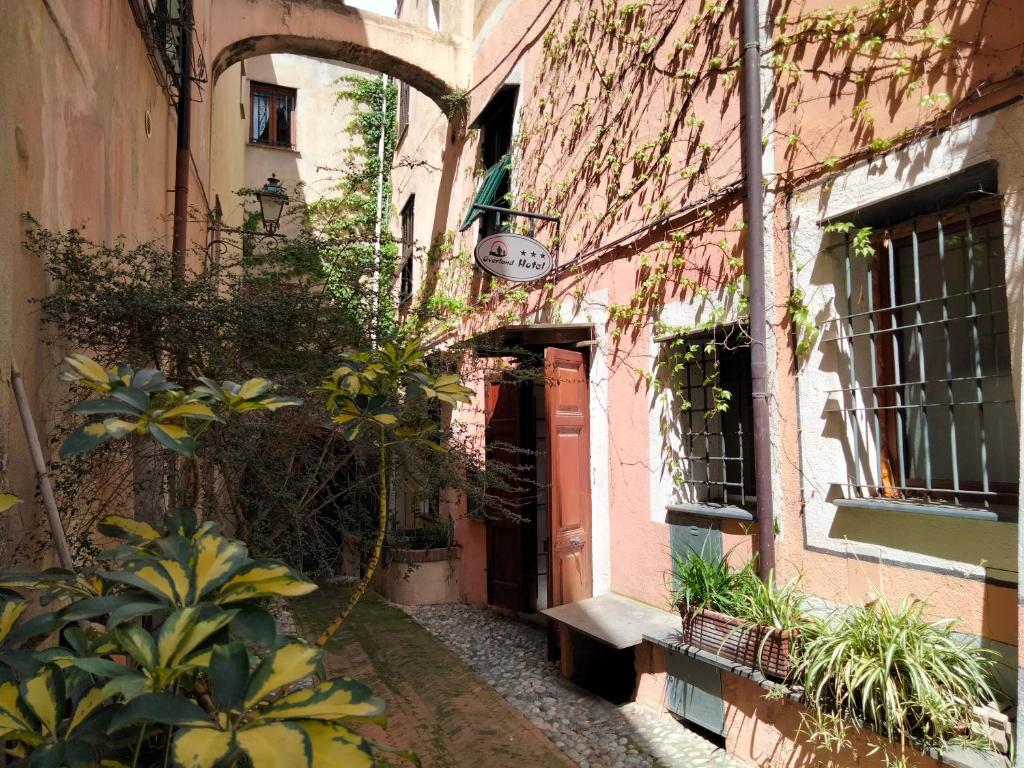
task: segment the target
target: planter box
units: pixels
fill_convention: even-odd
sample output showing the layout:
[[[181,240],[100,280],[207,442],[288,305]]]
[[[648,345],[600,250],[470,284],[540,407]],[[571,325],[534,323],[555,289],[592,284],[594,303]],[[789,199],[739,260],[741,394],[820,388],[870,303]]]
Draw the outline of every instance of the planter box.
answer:
[[[458,602],[460,598],[458,571],[459,547],[425,549],[390,549],[373,577],[372,585],[375,590],[390,601],[404,605],[423,605]]]
[[[682,637],[685,643],[742,665],[759,671],[766,676],[779,680],[785,680],[790,672],[790,649],[798,634],[798,630],[778,630],[763,626],[753,625],[739,619],[707,609],[694,608],[682,601],[676,605],[682,617]]]

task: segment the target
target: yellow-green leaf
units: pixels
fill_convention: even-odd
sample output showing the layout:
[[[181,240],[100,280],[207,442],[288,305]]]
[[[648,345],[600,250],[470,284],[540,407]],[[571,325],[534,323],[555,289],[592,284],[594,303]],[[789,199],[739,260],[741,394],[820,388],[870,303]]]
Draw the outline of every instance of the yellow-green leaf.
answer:
[[[0,607],[0,642],[2,642],[7,636],[17,620],[27,608],[27,601],[15,598],[9,598]]]
[[[309,766],[312,761],[312,752],[310,738],[306,731],[296,724],[284,723],[272,723],[241,730],[236,735],[236,741],[239,746],[248,756],[254,768],[295,768],[299,766]]]
[[[14,494],[10,493],[0,493],[0,513],[5,512],[9,510],[18,504],[22,503],[22,499]]]
[[[0,684],[0,732],[23,730],[32,730],[32,726],[25,714],[20,704],[20,693],[18,683],[11,681]]]
[[[41,668],[37,674],[23,682],[21,692],[22,698],[50,734],[56,734],[57,726],[60,720],[60,708],[63,703],[63,691],[58,691],[58,670],[48,665]]]
[[[122,624],[115,628],[112,633],[122,648],[131,655],[134,660],[147,669],[153,669],[157,667],[157,648],[150,634],[138,626],[131,624]]]
[[[238,393],[238,396],[247,400],[262,394],[268,389],[271,384],[269,380],[262,378],[252,378],[243,383]]]
[[[177,664],[210,636],[229,624],[238,612],[237,610],[226,610],[208,619],[196,622],[190,630],[187,636],[177,649],[171,658],[171,664]]]
[[[208,405],[198,402],[188,402],[175,407],[160,415],[159,419],[161,423],[174,418],[187,417],[206,419],[217,419],[216,415]]]
[[[183,645],[191,630],[198,620],[198,608],[188,607],[173,612],[165,619],[157,637],[157,665],[161,667],[169,667],[178,654],[179,648]]]
[[[182,728],[175,737],[173,749],[174,759],[177,765],[183,768],[211,768],[227,755],[231,748],[232,738],[231,733],[211,728]]]
[[[109,515],[100,520],[98,527],[102,533],[128,541],[137,542],[151,541],[160,537],[158,531],[146,522],[119,515]]]
[[[349,768],[372,768],[374,762],[369,744],[361,737],[341,725],[322,722],[310,721],[301,723],[301,727],[307,732],[311,742],[313,754],[311,768],[335,768],[340,765]]]
[[[199,538],[194,545],[194,553],[193,576],[194,580],[193,599],[198,600],[212,589],[225,582],[247,557],[246,547],[240,542],[215,535],[207,535]]]
[[[317,584],[291,576],[286,576],[250,583],[235,585],[226,585],[220,592],[214,602],[225,604],[242,600],[248,600],[260,597],[278,596],[285,597],[296,597],[308,594],[316,590]]]
[[[320,650],[298,642],[294,642],[283,646],[264,657],[251,679],[245,695],[244,704],[246,708],[251,707],[268,696],[273,691],[296,682],[310,675],[314,672],[322,654]]]
[[[337,678],[322,683],[314,688],[304,688],[281,697],[271,704],[258,712],[258,717],[265,720],[274,719],[299,719],[338,720],[346,718],[369,718],[378,717],[384,713],[385,703],[373,695],[368,687],[349,678]]]
[[[66,735],[70,736],[80,724],[102,704],[112,693],[105,687],[98,687],[89,690],[80,700],[72,716]]]
[[[107,383],[109,379],[107,372],[101,365],[85,355],[79,353],[75,353],[65,357],[65,362],[69,365],[84,378],[100,383]]]

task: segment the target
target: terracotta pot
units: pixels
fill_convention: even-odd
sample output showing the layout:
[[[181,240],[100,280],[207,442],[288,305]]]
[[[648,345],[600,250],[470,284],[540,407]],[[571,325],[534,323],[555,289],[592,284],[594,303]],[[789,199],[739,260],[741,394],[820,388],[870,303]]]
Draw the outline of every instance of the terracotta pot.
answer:
[[[705,608],[697,608],[681,601],[676,605],[682,617],[682,632],[684,643],[758,671],[767,676],[780,681],[785,680],[791,670],[790,651],[799,634],[798,630],[779,630],[757,625]]]

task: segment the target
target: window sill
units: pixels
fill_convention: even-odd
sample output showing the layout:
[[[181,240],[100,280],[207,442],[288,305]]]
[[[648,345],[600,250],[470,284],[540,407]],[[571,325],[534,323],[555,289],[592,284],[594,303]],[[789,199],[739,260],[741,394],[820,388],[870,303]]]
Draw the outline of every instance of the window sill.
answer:
[[[730,519],[750,522],[755,519],[754,515],[747,510],[737,506],[705,502],[703,503],[671,504],[666,506],[667,515],[666,522],[671,522],[671,517],[683,515],[721,519]]]
[[[270,144],[250,141],[246,143],[248,147],[258,148],[272,150],[297,155],[301,154],[299,150],[295,147]]]
[[[853,498],[849,499],[838,499],[833,502],[839,509],[890,512],[901,514],[911,514],[990,522],[1017,523],[1016,516],[1011,512],[1003,513],[988,509],[970,508],[950,505],[930,504],[919,502],[863,498]]]

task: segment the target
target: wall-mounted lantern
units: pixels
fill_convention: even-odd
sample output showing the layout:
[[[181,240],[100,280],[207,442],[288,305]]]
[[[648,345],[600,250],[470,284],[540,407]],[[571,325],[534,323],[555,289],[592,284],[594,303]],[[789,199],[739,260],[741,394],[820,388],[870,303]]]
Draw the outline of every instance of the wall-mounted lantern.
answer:
[[[273,234],[277,230],[284,207],[288,202],[288,198],[276,175],[271,175],[264,186],[256,194],[259,204],[264,228],[267,234]]]

